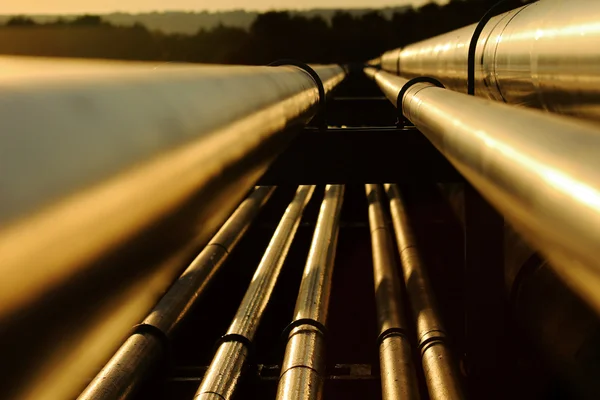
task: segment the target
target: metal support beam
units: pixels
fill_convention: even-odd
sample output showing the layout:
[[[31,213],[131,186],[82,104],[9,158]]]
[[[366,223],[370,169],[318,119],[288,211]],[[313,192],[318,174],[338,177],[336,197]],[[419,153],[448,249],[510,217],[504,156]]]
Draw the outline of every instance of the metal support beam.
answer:
[[[324,131],[306,128],[275,161],[258,183],[262,185],[332,184],[398,183],[443,182],[462,182],[463,178],[455,169],[417,129],[398,129],[394,127],[382,128],[335,128]]]
[[[337,96],[327,100],[327,114],[326,119],[329,126],[354,126],[358,127],[363,126],[393,126],[396,122],[396,111],[394,108],[384,96],[373,96],[347,97]]]

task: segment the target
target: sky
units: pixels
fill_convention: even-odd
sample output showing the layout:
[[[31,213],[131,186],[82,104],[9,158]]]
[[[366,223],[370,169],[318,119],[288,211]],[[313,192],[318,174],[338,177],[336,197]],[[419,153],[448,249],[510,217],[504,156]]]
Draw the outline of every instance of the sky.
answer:
[[[259,10],[284,9],[333,8],[376,8],[389,6],[414,5],[426,4],[429,0],[0,0],[0,14],[70,14],[93,13],[106,13],[118,11],[131,12],[140,12],[174,10],[199,11],[215,11],[237,9]]]

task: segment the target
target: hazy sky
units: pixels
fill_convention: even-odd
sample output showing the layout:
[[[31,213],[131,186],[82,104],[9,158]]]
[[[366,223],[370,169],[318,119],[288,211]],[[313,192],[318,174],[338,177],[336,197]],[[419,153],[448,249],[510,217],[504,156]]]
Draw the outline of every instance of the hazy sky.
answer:
[[[191,10],[196,11],[209,10],[213,11],[218,10],[237,9],[241,8],[253,10],[284,9],[329,8],[348,8],[367,7],[371,8],[412,4],[417,5],[427,3],[429,0],[0,0],[0,14],[74,13],[103,13],[117,11],[137,12],[169,10]]]

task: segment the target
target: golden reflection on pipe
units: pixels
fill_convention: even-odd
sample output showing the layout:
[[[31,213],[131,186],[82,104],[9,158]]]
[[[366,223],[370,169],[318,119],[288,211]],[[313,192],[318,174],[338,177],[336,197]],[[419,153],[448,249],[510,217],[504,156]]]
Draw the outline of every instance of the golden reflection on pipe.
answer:
[[[7,374],[7,397],[61,399],[74,396],[107,359],[134,324],[140,321],[189,260],[221,225],[300,127],[314,116],[319,101],[317,85],[308,74],[296,67],[210,67],[172,64],[158,68],[153,64],[0,57],[0,169],[7,172],[0,176],[3,197],[0,207],[0,325],[0,350],[5,357],[18,359]],[[327,88],[335,86],[346,75],[339,66],[314,66]],[[45,341],[25,341],[20,333],[44,325]],[[137,284],[153,277],[153,283],[145,292]],[[132,302],[133,287],[139,288],[138,297]],[[47,317],[60,308],[57,318]]]
[[[325,372],[324,353],[324,328],[326,324],[339,227],[339,221],[344,192],[344,185],[326,185],[325,197],[322,203],[303,276],[300,287],[286,349],[277,391],[277,400],[320,400]]]
[[[270,298],[299,225],[304,210],[311,198],[315,188],[314,186],[300,186],[294,198],[286,210],[272,238],[244,296],[225,337],[229,339],[221,344],[206,373],[193,399],[206,400],[216,393],[224,400],[228,400],[232,397],[244,367],[248,352],[247,344],[252,341]]]
[[[598,48],[600,37],[600,2],[588,0],[541,0],[490,19],[485,27],[477,43],[475,86],[477,96],[517,105],[532,107],[594,121],[600,124],[600,52]],[[406,46],[398,55],[399,73],[392,60],[381,64],[384,70],[407,78],[426,76],[438,78],[447,88],[467,93],[467,65],[469,45],[476,25],[471,25],[448,33]],[[399,53],[397,49],[384,53],[382,59],[392,58]]]
[[[398,274],[398,266],[395,261],[393,241],[383,203],[385,195],[382,186],[369,184],[365,186],[368,203],[368,209],[372,248],[373,266],[379,337],[378,336],[382,392],[383,400],[416,400],[420,398],[415,368],[412,359],[412,348],[409,338],[409,330],[406,322],[405,309],[402,299],[402,287]]]
[[[82,400],[97,400],[118,398],[123,400],[132,396],[146,377],[163,357],[165,350],[164,338],[168,338],[187,314],[198,298],[224,263],[233,249],[245,233],[256,216],[274,192],[275,187],[256,187],[246,200],[240,205],[202,251],[167,292],[144,320],[140,328],[152,327],[154,330],[138,329],[127,340],[77,399]]]
[[[600,312],[600,170],[600,158],[597,150],[600,146],[600,131],[594,125],[484,100],[420,83],[409,88],[404,96],[403,113],[505,218],[528,242],[548,259],[553,269],[566,283],[598,312]],[[372,73],[378,85],[384,82],[386,87],[395,86],[398,92],[408,80],[383,72]]]
[[[397,185],[389,185],[384,185],[390,202],[391,215],[404,274],[404,279],[413,315],[416,320],[417,336],[425,378],[429,394],[430,400],[459,400],[465,398],[457,363],[450,351],[446,332],[439,313],[426,268],[423,264],[401,193]]]

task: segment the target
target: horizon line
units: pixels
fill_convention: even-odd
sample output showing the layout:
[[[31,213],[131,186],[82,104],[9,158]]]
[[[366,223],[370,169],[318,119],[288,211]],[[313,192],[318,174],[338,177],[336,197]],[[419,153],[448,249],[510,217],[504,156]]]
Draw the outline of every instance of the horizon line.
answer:
[[[257,9],[236,8],[216,10],[196,10],[176,9],[137,11],[127,11],[117,10],[108,12],[106,11],[96,12],[92,11],[72,12],[66,12],[48,13],[44,12],[36,13],[0,13],[0,16],[72,16],[97,15],[126,14],[132,15],[149,14],[184,13],[189,14],[196,14],[203,13],[214,14],[236,12],[258,13],[277,12],[282,12],[289,11],[294,12],[298,11],[302,12],[313,11],[341,11],[378,10],[393,9],[412,8],[416,9],[422,7],[411,5],[387,5],[376,7],[332,7],[292,8],[279,8]]]

